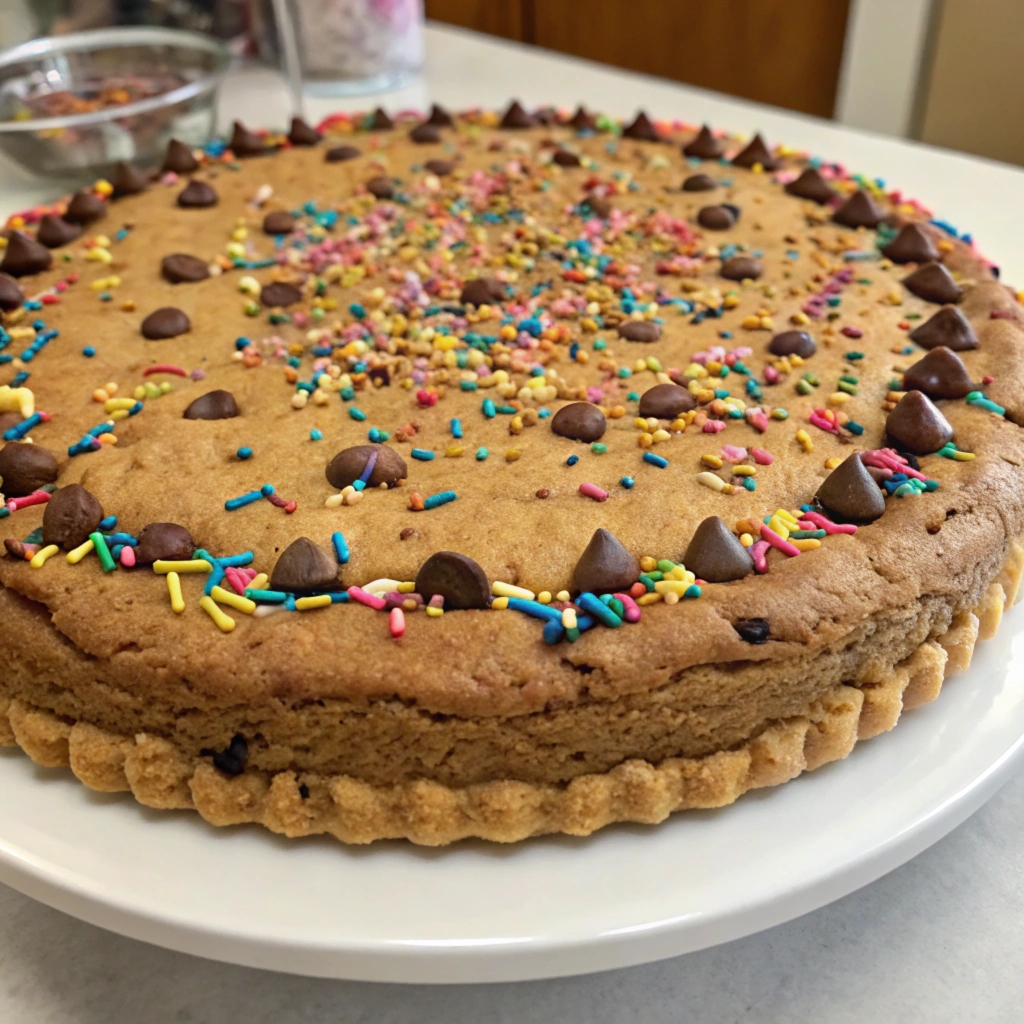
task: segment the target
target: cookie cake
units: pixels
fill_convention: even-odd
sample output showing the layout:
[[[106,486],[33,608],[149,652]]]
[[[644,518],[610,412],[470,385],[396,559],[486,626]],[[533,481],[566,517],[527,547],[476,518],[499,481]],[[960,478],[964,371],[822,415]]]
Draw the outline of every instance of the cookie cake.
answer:
[[[288,837],[328,832],[347,844],[397,837],[435,846],[471,836],[505,842],[558,831],[582,836],[614,821],[659,822],[678,809],[718,807],[847,755],[856,742],[893,728],[903,710],[933,699],[1015,598],[1024,557],[1024,335],[1020,302],[967,237],[888,185],[804,154],[640,114],[630,122],[511,104],[504,112],[330,118],[316,129],[297,119],[286,136],[235,126],[232,138],[195,150],[172,140],[161,168],[120,167],[89,190],[9,219],[0,264],[0,537],[0,741],[101,791],[128,791],[151,808],[193,808],[215,825],[257,822]]]

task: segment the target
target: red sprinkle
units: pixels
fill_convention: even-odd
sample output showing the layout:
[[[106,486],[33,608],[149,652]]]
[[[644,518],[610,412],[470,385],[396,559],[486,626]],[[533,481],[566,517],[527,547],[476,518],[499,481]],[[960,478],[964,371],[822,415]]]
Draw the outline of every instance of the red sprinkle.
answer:
[[[166,373],[184,377],[188,377],[188,371],[178,366],[172,364],[160,363],[145,368],[142,372],[142,376],[146,377],[153,374],[160,373]]]
[[[37,490],[26,496],[12,498],[7,501],[6,506],[11,512],[24,508],[49,502],[51,495],[45,491]]]
[[[857,339],[863,337],[863,331],[859,328],[852,326],[845,326],[840,329],[842,334],[847,337]]]

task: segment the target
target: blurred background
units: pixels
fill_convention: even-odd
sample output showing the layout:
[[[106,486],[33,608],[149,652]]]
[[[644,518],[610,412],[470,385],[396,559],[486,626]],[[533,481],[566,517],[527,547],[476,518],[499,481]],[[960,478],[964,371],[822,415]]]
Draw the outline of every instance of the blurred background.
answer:
[[[1017,42],[1024,37],[1024,0],[103,0],[101,0],[0,0],[0,46],[7,48],[35,37],[120,25],[166,26],[207,33],[227,42],[236,61],[279,65],[286,56],[279,24],[287,18],[296,30],[294,58],[302,62],[307,83],[330,95],[332,82],[363,83],[367,90],[407,81],[421,61],[420,10],[429,19],[841,122],[854,127],[914,139],[1002,161],[1024,164],[1024,133],[1014,129],[1024,114],[1024,92],[1019,85]]]

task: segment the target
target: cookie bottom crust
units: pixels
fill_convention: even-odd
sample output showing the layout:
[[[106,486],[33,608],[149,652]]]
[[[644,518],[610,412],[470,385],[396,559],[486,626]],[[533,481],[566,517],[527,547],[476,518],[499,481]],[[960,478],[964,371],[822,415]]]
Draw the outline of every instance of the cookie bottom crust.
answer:
[[[143,733],[133,736],[116,735],[83,721],[72,721],[25,701],[0,694],[0,745],[18,745],[40,766],[70,768],[85,785],[103,792],[129,791],[144,805],[161,809],[193,808],[214,825],[257,823],[289,837],[328,833],[344,843],[363,844],[380,839],[404,838],[421,845],[438,846],[473,837],[507,843],[554,832],[583,836],[614,822],[659,823],[678,810],[715,808],[730,804],[749,790],[779,785],[824,764],[847,757],[857,742],[894,728],[902,711],[936,699],[945,679],[968,668],[976,641],[994,635],[1006,606],[1015,602],[1024,564],[1024,547],[1012,542],[1005,565],[974,608],[956,614],[945,633],[929,639],[877,681],[837,685],[806,706],[800,714],[768,723],[761,733],[733,748],[696,758],[668,758],[656,764],[632,758],[603,773],[580,776],[563,786],[503,780],[457,788],[424,779],[379,787],[344,775],[247,770],[236,776],[225,775],[204,759],[187,756],[169,740]]]

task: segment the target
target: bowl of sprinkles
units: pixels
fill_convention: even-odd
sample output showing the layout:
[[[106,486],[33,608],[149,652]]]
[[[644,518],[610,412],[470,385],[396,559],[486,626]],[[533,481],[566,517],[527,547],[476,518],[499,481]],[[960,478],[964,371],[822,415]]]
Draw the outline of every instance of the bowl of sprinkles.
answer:
[[[215,92],[231,58],[221,42],[196,33],[158,28],[118,28],[75,33],[66,36],[37,39],[0,54],[0,149],[29,174],[78,183],[91,180],[122,159],[148,165],[159,159],[172,137],[194,145],[205,141],[213,129]]]

